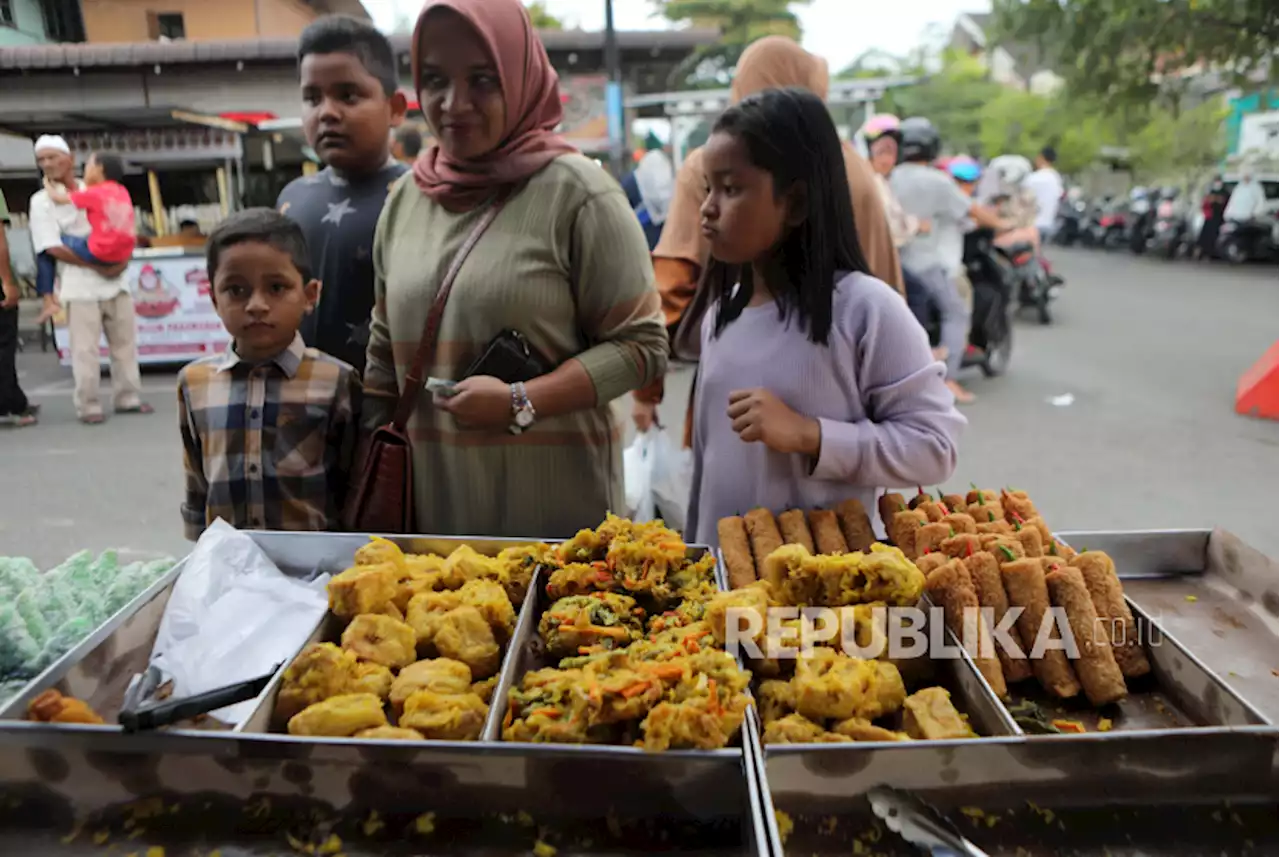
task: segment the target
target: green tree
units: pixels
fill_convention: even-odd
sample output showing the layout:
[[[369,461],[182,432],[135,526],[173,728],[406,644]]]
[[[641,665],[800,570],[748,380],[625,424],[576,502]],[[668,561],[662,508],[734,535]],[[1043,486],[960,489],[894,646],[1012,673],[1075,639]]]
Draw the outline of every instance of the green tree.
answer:
[[[751,42],[763,36],[778,34],[800,39],[800,23],[791,6],[806,5],[812,0],[651,0],[659,13],[669,21],[720,30],[720,42],[697,49],[671,73],[669,85],[675,88],[698,88],[721,87],[728,84],[739,57]]]
[[[1126,103],[1147,103],[1171,88],[1176,99],[1180,71],[1200,66],[1226,72],[1242,79],[1263,72],[1274,83],[1277,71],[1277,4],[1272,0],[992,0],[996,20],[994,39],[1036,43],[1047,53],[1073,93],[1100,97],[1110,106]]]
[[[982,153],[982,109],[1000,95],[1003,90],[1001,86],[990,81],[980,62],[959,52],[949,52],[944,56],[942,69],[930,75],[922,67],[905,64],[894,73],[924,76],[916,85],[888,90],[878,106],[879,110],[896,114],[900,117],[921,116],[929,118],[938,129],[945,149],[951,152]]]
[[[544,0],[532,0],[525,4],[534,27],[540,30],[563,30],[563,23],[548,11]]]
[[[1168,109],[1151,110],[1146,123],[1128,140],[1133,168],[1143,182],[1180,183],[1219,161],[1225,153],[1225,135],[1222,127],[1229,111],[1220,99],[1215,99],[1190,109],[1176,112]]]

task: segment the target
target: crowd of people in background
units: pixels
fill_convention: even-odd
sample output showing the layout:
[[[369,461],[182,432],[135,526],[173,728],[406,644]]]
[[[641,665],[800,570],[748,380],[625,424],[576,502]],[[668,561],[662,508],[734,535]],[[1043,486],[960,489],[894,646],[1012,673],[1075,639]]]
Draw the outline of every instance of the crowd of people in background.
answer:
[[[827,63],[783,36],[761,38],[743,53],[733,80],[731,107],[716,120],[708,142],[675,167],[659,138],[649,135],[635,170],[619,183],[555,132],[563,115],[557,76],[519,0],[429,0],[416,22],[411,51],[413,83],[431,138],[406,124],[394,50],[384,35],[362,21],[331,15],[307,27],[297,49],[303,128],[324,169],[289,183],[274,207],[230,215],[207,239],[213,305],[233,340],[226,353],[191,363],[179,376],[180,429],[187,480],[181,515],[192,539],[219,516],[239,528],[339,529],[346,494],[374,430],[402,422],[411,453],[416,529],[444,534],[569,536],[623,507],[620,424],[610,403],[634,391],[633,421],[642,433],[655,426],[669,354],[699,363],[684,427],[694,464],[687,529],[691,538],[714,544],[716,519],[740,511],[744,497],[773,508],[820,506],[887,485],[936,484],[951,476],[964,419],[954,407],[974,398],[957,379],[970,328],[970,290],[963,263],[964,233],[976,225],[997,231],[998,240],[1048,242],[1064,188],[1050,147],[1033,164],[1019,156],[938,163],[943,141],[927,118],[872,117],[852,142],[842,141],[825,106]],[[105,332],[110,351],[116,412],[151,412],[140,393],[132,304],[123,277],[122,200],[109,159],[91,158],[82,183],[65,140],[42,137],[35,150],[47,184],[30,206],[46,313],[68,311],[77,414],[85,423],[100,423],[98,338]],[[0,412],[35,421],[12,370],[12,314],[0,313]],[[941,315],[940,343],[934,349],[912,309],[922,299]],[[5,308],[17,302],[6,253],[0,252]],[[1237,189],[1224,214],[1258,203]]]

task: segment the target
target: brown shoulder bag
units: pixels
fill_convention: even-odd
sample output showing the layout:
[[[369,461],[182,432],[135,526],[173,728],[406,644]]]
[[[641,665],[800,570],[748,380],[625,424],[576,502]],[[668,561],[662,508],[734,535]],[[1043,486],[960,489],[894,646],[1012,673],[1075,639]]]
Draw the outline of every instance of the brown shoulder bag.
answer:
[[[352,484],[343,512],[343,524],[347,531],[392,534],[413,532],[416,528],[414,504],[412,446],[406,430],[424,386],[424,371],[429,360],[434,356],[439,328],[450,292],[465,260],[506,203],[503,195],[495,200],[482,216],[454,257],[446,273],[427,317],[422,336],[406,374],[391,423],[376,429],[370,439],[362,468],[357,480]]]

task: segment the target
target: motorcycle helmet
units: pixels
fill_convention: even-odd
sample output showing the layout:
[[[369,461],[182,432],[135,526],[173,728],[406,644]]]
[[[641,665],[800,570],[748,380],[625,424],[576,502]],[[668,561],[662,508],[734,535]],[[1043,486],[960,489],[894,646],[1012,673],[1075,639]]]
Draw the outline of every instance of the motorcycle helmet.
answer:
[[[1019,155],[1003,155],[993,159],[988,166],[989,172],[995,174],[1004,190],[1008,190],[1018,186],[1034,171],[1032,165],[1028,159]]]
[[[900,159],[904,161],[915,161],[932,162],[937,158],[940,146],[940,138],[936,129],[928,119],[923,117],[909,117],[901,122],[899,130],[901,140],[900,144],[901,150]]]
[[[890,135],[901,141],[901,123],[897,116],[890,114],[878,114],[871,117],[864,123],[859,132],[860,136],[869,145],[885,135]]]
[[[982,174],[982,169],[979,163],[971,157],[961,155],[950,159],[947,165],[947,171],[957,181],[969,184],[977,182]]]

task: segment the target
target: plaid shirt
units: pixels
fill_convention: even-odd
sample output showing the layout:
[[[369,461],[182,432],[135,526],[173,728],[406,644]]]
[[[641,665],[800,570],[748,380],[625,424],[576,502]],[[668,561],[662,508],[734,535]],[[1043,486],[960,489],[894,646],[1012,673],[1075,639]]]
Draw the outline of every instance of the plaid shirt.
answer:
[[[360,378],[351,366],[314,349],[306,348],[299,334],[288,348],[270,360],[256,365],[241,360],[231,346],[224,354],[201,358],[183,368],[178,379],[179,411],[186,475],[186,497],[181,509],[187,537],[194,540],[219,516],[237,528],[303,531],[336,530],[358,431]]]

